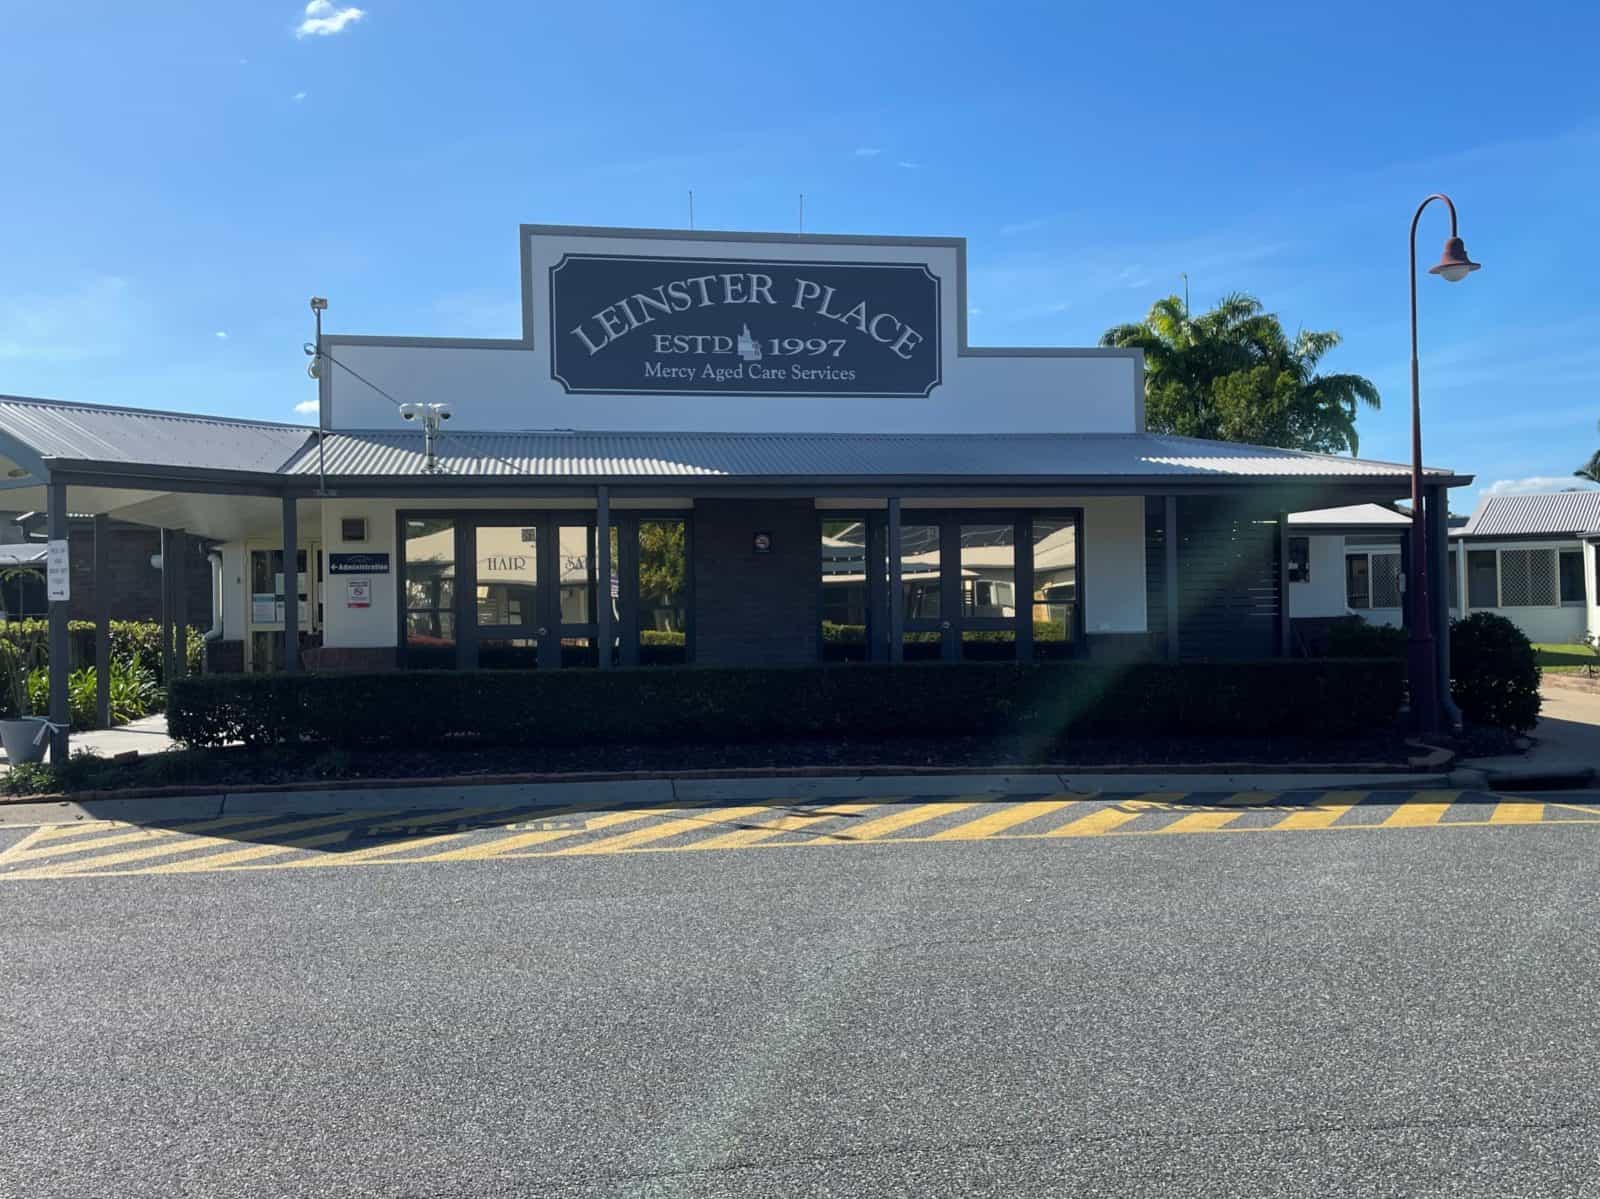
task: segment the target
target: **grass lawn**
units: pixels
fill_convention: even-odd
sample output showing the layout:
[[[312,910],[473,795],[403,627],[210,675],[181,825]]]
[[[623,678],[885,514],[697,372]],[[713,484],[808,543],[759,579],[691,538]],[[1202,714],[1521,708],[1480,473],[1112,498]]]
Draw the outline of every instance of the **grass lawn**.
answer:
[[[1542,670],[1560,673],[1571,673],[1580,672],[1589,667],[1600,667],[1600,658],[1587,646],[1580,644],[1533,643]]]

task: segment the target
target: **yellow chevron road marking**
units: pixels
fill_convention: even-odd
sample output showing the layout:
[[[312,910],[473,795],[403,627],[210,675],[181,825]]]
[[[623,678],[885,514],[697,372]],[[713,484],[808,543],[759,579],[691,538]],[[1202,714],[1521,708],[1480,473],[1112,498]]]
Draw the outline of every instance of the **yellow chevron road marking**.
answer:
[[[412,860],[439,861],[477,860],[497,857],[532,846],[539,845],[657,816],[670,809],[655,807],[606,813],[587,820],[582,828],[531,831]]]
[[[1164,834],[1178,834],[1214,831],[1222,828],[1243,815],[1243,810],[1229,810],[1227,811],[1202,811],[1191,813],[1168,825],[1153,831]]]
[[[1341,817],[1362,801],[1369,793],[1365,791],[1331,791],[1323,794],[1318,803],[1309,808],[1297,811],[1269,827],[1273,831],[1323,829],[1331,827]]]
[[[715,850],[739,848],[757,844],[786,832],[803,831],[815,826],[819,821],[841,816],[851,816],[882,806],[878,800],[868,802],[844,804],[824,803],[817,807],[764,821],[752,827],[737,830],[682,847],[693,850]]]
[[[93,851],[131,844],[153,846],[156,854],[178,852],[177,847],[193,846],[200,840],[218,843],[229,843],[233,838],[198,838],[194,836],[259,823],[271,817],[257,815],[224,817],[172,826],[140,828],[110,836],[94,837],[55,842],[17,856],[16,860],[30,862],[87,851]],[[136,850],[120,855],[112,855],[62,864],[62,870],[90,864],[100,865],[136,860],[141,851]],[[352,815],[346,812],[338,819],[351,820]],[[122,829],[133,827],[119,824]]]
[[[1165,806],[1186,796],[1185,792],[1148,792],[1097,810],[1044,834],[1048,838],[1104,835],[1154,810],[1165,810]]]
[[[45,839],[47,834],[52,831],[47,825],[34,829],[17,842],[0,853],[0,867],[13,858],[26,853],[29,849]]]
[[[1489,819],[1489,824],[1535,824],[1543,821],[1545,804],[1538,802],[1501,801],[1497,803]]]
[[[1063,809],[1076,803],[1081,797],[1064,795],[1009,805],[989,814],[935,834],[929,839],[934,841],[983,839],[1031,820]]]
[[[135,826],[127,822],[108,820],[96,820],[53,826],[43,826],[35,830],[29,841],[36,845],[63,838],[93,834],[102,834],[115,831],[131,829]]]
[[[551,856],[616,853],[641,847],[685,832],[702,831],[726,821],[736,821],[752,815],[771,812],[770,806],[765,803],[735,808],[711,809],[697,815],[670,820],[626,833],[554,851]],[[646,813],[654,816],[660,812]]]
[[[163,874],[218,871],[264,858],[305,849],[316,848],[349,838],[351,830],[347,828],[310,836],[285,839],[275,844],[254,846],[225,853],[171,862],[137,871],[142,874]]]
[[[461,832],[438,834],[409,838],[398,836],[393,840],[362,849],[296,860],[274,867],[284,869],[349,864],[374,860],[384,856],[458,840],[479,833],[493,831],[493,825]],[[476,807],[438,813],[426,813],[419,823],[426,825],[448,824],[475,817],[497,809]]]
[[[41,869],[56,874],[83,873],[198,850],[240,845],[240,837],[214,836],[184,836],[170,835],[161,838],[158,843],[116,853],[97,856]],[[366,816],[345,813],[271,824],[251,829],[245,835],[252,838],[302,832],[335,824],[357,824]],[[208,867],[234,855],[224,854],[205,857]],[[156,873],[167,869],[162,867],[141,872]],[[263,847],[275,852],[280,847],[276,845]],[[341,830],[339,836],[348,836],[348,830]],[[28,876],[37,876],[38,872],[29,871]]]
[[[1382,822],[1382,827],[1390,828],[1407,827],[1420,827],[1437,824],[1453,802],[1460,797],[1460,791],[1419,791]]]
[[[808,845],[842,842],[855,842],[877,840],[896,832],[974,807],[989,796],[976,797],[964,797],[912,806],[832,834],[822,834],[803,843]]]

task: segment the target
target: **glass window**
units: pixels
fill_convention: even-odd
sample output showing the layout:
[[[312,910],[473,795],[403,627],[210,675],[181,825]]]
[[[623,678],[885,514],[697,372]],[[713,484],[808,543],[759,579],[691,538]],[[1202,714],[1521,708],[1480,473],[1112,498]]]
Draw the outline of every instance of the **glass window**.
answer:
[[[538,577],[537,528],[533,527],[479,525],[472,529],[476,575],[476,620],[479,627],[522,626],[537,624],[536,600]]]
[[[1469,550],[1467,556],[1468,590],[1468,603],[1471,608],[1495,608],[1499,606],[1499,582],[1497,552],[1493,550]]]
[[[1401,607],[1401,557],[1399,553],[1371,554],[1369,569],[1371,587],[1371,604],[1372,608],[1395,609]]]
[[[1035,658],[1056,658],[1069,656],[1075,649],[1078,601],[1078,553],[1076,522],[1065,518],[1037,518],[1032,521],[1033,593],[1030,600]]]
[[[1559,559],[1560,589],[1560,600],[1562,604],[1583,605],[1586,601],[1583,550],[1562,550]]]
[[[902,525],[900,569],[904,603],[904,613],[906,622],[937,620],[941,617],[940,573],[940,526],[936,524],[924,525]]]
[[[1287,569],[1288,581],[1292,583],[1304,583],[1310,581],[1309,559],[1309,536],[1291,536],[1288,540],[1288,558]]]
[[[594,525],[561,526],[557,533],[560,579],[560,623],[565,624],[587,624],[595,622],[594,605],[596,555],[595,550],[596,529]]]
[[[1353,609],[1366,609],[1371,607],[1370,570],[1369,557],[1365,554],[1347,554],[1346,562],[1347,606]]]
[[[403,524],[404,547],[405,661],[409,666],[448,667],[455,664],[455,521],[448,518],[407,518]]]
[[[960,527],[960,553],[962,616],[994,619],[1013,618],[1017,615],[1014,587],[1015,571],[1014,526],[1009,523],[967,524]]]
[[[640,665],[672,665],[686,663],[687,589],[686,522],[683,518],[640,519],[638,526],[638,601],[636,617]]]
[[[869,528],[865,519],[824,519],[821,524],[820,575],[822,598],[822,650],[824,661],[865,661],[869,657],[867,639],[869,600]]]
[[[1017,655],[1016,632],[1009,630],[968,630],[961,632],[961,650],[963,660],[994,661],[1014,661]]]
[[[494,639],[481,641],[478,646],[478,666],[482,669],[537,669],[538,643],[535,638],[519,639]]]

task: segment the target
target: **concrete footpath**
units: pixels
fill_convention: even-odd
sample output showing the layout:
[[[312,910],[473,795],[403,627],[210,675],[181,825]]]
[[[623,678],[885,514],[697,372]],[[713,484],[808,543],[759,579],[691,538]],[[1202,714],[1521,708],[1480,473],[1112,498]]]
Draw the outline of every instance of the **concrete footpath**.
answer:
[[[1542,701],[1541,716],[1531,735],[1534,745],[1527,753],[1463,760],[1452,776],[1465,786],[1513,787],[1558,782],[1580,785],[1592,780],[1600,766],[1600,692],[1547,680],[1541,690]]]
[[[286,791],[223,791],[164,797],[0,804],[0,829],[104,820],[140,821],[208,819],[229,815],[319,814],[346,811],[441,811],[473,807],[488,811],[564,806],[575,803],[624,806],[728,801],[837,799],[866,795],[920,797],[990,795],[1196,793],[1269,794],[1333,789],[1412,790],[1449,785],[1447,774],[1388,773],[1352,774],[1264,773],[1076,774],[1020,772],[924,775],[854,774],[818,777],[674,778],[357,788],[309,788]]]

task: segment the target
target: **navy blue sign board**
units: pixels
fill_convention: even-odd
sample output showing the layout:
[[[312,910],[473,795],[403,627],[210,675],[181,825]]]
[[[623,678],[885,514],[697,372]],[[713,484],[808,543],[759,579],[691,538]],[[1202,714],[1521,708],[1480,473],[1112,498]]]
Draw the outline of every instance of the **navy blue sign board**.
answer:
[[[355,552],[353,553],[329,553],[328,558],[329,574],[388,574],[390,569],[390,555],[386,552]]]
[[[569,394],[647,394],[658,393],[864,397],[924,397],[942,382],[940,279],[923,264],[567,254],[550,269],[551,374]]]

